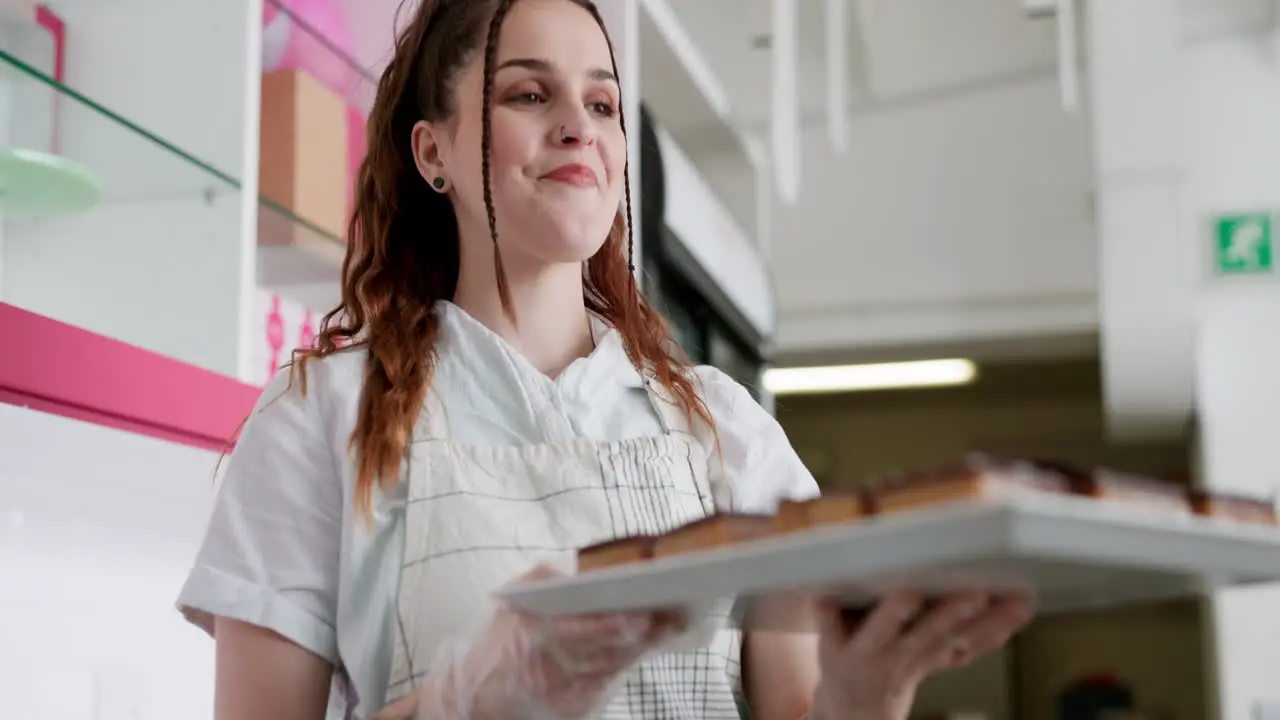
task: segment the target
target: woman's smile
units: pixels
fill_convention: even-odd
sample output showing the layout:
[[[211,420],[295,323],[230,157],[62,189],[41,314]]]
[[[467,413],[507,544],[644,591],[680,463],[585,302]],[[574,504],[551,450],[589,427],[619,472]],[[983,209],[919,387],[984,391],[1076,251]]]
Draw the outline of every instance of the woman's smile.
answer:
[[[599,180],[596,172],[586,165],[578,163],[568,163],[560,166],[543,175],[538,179],[567,184],[582,188],[599,188]]]

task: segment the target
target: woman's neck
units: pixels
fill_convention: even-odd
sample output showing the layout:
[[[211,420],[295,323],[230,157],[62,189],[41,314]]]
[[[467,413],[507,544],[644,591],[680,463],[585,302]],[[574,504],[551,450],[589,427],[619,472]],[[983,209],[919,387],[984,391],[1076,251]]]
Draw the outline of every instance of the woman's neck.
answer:
[[[537,369],[553,379],[575,360],[590,353],[594,346],[588,314],[584,302],[581,264],[546,265],[503,260],[511,303],[516,315],[515,322],[504,311],[498,291],[492,255],[487,258],[463,258],[454,303],[514,347]]]

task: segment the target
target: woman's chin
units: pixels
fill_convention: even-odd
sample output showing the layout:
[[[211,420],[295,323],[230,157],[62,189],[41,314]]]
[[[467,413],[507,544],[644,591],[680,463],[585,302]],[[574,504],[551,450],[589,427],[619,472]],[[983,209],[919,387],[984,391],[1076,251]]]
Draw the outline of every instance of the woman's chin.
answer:
[[[601,228],[599,222],[570,223],[562,221],[548,223],[543,232],[533,233],[526,236],[533,254],[549,262],[558,263],[581,263],[591,258],[603,246],[608,234],[608,226]]]

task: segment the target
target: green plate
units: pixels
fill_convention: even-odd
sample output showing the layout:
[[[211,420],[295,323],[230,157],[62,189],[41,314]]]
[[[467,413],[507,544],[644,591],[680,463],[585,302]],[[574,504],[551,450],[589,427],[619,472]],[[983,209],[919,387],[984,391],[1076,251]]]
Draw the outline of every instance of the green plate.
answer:
[[[73,214],[87,210],[99,201],[102,195],[101,183],[95,173],[88,168],[66,157],[29,149],[0,147],[0,211],[10,216],[43,217]]]

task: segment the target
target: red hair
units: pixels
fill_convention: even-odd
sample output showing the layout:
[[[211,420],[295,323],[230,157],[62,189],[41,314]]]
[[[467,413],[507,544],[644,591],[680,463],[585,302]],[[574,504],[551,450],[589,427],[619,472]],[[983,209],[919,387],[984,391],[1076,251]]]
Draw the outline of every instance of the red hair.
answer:
[[[515,0],[422,0],[412,21],[397,38],[394,56],[380,79],[368,124],[369,147],[358,173],[349,247],[342,269],[342,303],[325,317],[313,348],[296,350],[290,378],[306,393],[306,364],[348,346],[363,346],[368,350],[358,416],[350,441],[357,458],[356,506],[367,514],[375,488],[395,485],[406,449],[433,375],[439,329],[433,306],[454,296],[458,280],[460,257],[457,221],[450,200],[430,189],[415,167],[410,131],[418,121],[441,122],[454,112],[452,86],[457,75],[484,43],[484,107],[482,147],[486,205],[491,232],[497,242],[489,179],[490,101],[497,41],[503,20]],[[630,361],[646,376],[663,385],[692,422],[701,421],[714,430],[713,418],[694,386],[687,358],[670,339],[667,323],[637,292],[632,256],[630,185],[627,181],[625,210],[618,213],[601,249],[585,263],[584,298],[587,309],[617,328]],[[514,317],[499,252],[495,252],[499,295],[508,314]],[[590,12],[608,40],[608,33],[593,2],[568,0]]]

